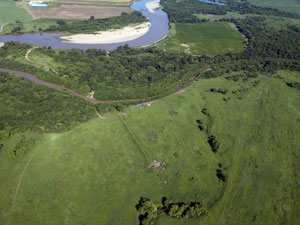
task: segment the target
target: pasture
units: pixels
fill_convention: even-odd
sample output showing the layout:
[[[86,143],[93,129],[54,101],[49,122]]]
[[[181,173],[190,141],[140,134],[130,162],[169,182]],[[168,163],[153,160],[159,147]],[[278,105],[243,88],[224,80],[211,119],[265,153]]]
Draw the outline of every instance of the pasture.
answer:
[[[234,53],[243,51],[245,39],[242,34],[239,33],[233,24],[228,23],[224,22],[204,22],[206,23],[192,24],[180,23],[176,23],[175,26],[171,24],[171,28],[170,33],[166,39],[156,44],[162,48],[173,51],[183,51],[184,48],[186,53],[190,53],[194,55],[207,55],[211,56],[219,54],[223,54],[228,52],[232,52]]]
[[[232,80],[223,77],[198,81],[184,91],[156,101],[149,107],[138,109],[135,105],[125,109],[129,116],[120,116],[116,114],[106,114],[107,119],[94,119],[80,125],[66,133],[50,134],[38,134],[26,133],[25,135],[35,139],[35,147],[24,156],[16,159],[9,158],[9,154],[21,137],[17,133],[6,141],[0,153],[0,175],[1,179],[0,194],[0,224],[12,225],[31,224],[102,224],[111,225],[138,224],[135,205],[142,196],[159,203],[164,196],[175,202],[201,201],[209,206],[209,213],[199,219],[177,220],[162,216],[156,223],[165,225],[184,224],[241,224],[280,224],[284,222],[288,224],[299,224],[300,197],[299,186],[300,129],[299,112],[299,90],[288,87],[286,81],[300,81],[298,73],[284,72],[277,72],[282,78],[259,76],[255,78]],[[161,168],[148,169],[149,161],[140,150],[142,146],[150,160],[162,161],[166,163],[165,171]],[[209,135],[214,135],[220,144],[218,151],[213,153],[207,141]],[[216,169],[221,169],[227,178],[225,183],[216,177]],[[229,89],[226,94],[211,92],[211,88]],[[199,129],[197,120],[202,120],[205,131]],[[238,74],[226,74],[227,77]]]
[[[19,21],[21,22],[31,20],[32,18],[30,14],[24,8],[16,6],[16,2],[9,0],[1,0],[0,3],[0,25],[3,24]]]
[[[260,6],[265,7],[275,8],[280,10],[293,12],[296,13],[300,13],[300,1],[298,0],[283,0],[285,1],[279,0],[249,0],[250,3],[253,4]]]

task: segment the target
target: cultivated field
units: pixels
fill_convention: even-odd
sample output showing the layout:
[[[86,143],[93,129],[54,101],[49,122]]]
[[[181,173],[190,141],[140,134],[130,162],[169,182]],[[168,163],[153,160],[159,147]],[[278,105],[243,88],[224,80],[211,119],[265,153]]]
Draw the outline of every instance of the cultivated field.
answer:
[[[124,12],[130,12],[130,8],[128,7],[104,7],[98,6],[72,5],[61,5],[61,6],[57,8],[35,7],[29,7],[30,12],[32,13],[35,18],[44,18],[67,19],[88,19],[92,16],[96,17],[95,18],[95,19],[102,18],[117,16],[121,15]]]
[[[83,5],[81,4],[88,5],[106,5],[125,6],[129,6],[131,1],[99,1],[93,1],[77,0],[58,0],[54,1],[57,3],[72,4],[76,4]]]
[[[8,156],[22,136],[15,134],[6,142],[0,153],[0,175],[1,179],[0,192],[0,224],[12,225],[39,224],[82,224],[97,225],[138,224],[135,206],[141,196],[148,197],[158,204],[164,196],[175,202],[201,201],[209,206],[209,213],[199,219],[172,219],[161,216],[157,224],[163,225],[186,224],[192,225],[217,224],[299,224],[300,196],[299,190],[300,124],[299,118],[300,104],[299,90],[286,86],[286,81],[300,81],[298,73],[278,72],[283,79],[261,76],[247,80],[241,79],[234,81],[223,78],[200,80],[186,89],[184,93],[176,94],[156,101],[149,107],[138,109],[135,105],[126,109],[128,116],[119,116],[115,114],[107,114],[105,119],[94,119],[66,133],[41,135],[26,133],[26,138],[33,137],[36,141],[35,147],[24,156],[14,159]],[[165,171],[161,168],[148,169],[149,161],[141,150],[141,146],[151,160],[160,160],[166,163]],[[217,154],[213,153],[207,141],[209,135],[214,135],[220,144]],[[216,169],[221,169],[228,180],[223,183],[216,175]],[[209,92],[211,88],[229,89],[227,94]],[[197,120],[202,120],[205,131],[200,131]],[[238,74],[225,74],[229,76]]]
[[[258,5],[264,7],[269,7],[278,9],[292,12],[299,13],[300,13],[300,1],[298,0],[261,0],[249,0],[250,3]]]
[[[212,56],[218,54],[223,54],[229,52],[241,52],[245,45],[244,43],[245,39],[236,29],[232,24],[224,22],[205,22],[207,23],[191,24],[181,23],[171,24],[171,28],[169,36],[164,40],[158,43],[157,42],[157,46],[168,50],[175,51],[185,51],[186,53],[190,53],[194,55],[208,55]]]

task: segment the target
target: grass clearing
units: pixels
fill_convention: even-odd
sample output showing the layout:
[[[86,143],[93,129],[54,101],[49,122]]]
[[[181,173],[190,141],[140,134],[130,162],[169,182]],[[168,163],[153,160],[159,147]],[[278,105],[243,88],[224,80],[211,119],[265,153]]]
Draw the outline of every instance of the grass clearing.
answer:
[[[9,159],[8,155],[21,135],[14,135],[4,143],[4,147],[0,153],[0,175],[1,179],[0,194],[0,224],[10,225],[27,223],[38,224],[63,224],[65,220],[70,224],[137,224],[137,214],[135,206],[141,196],[148,197],[158,203],[164,195],[175,202],[202,201],[210,206],[208,215],[199,219],[179,220],[161,217],[157,224],[169,225],[180,224],[250,224],[279,224],[284,222],[288,224],[299,224],[300,196],[299,188],[300,124],[299,116],[300,108],[300,100],[299,91],[286,85],[285,81],[300,81],[299,73],[280,71],[279,74],[283,79],[261,76],[244,81],[230,81],[223,78],[200,80],[187,88],[185,93],[177,94],[156,101],[149,107],[138,109],[135,105],[126,109],[128,116],[123,119],[152,160],[161,160],[167,163],[166,169],[147,169],[148,162],[118,117],[113,114],[107,114],[105,120],[95,119],[80,125],[67,133],[59,134],[24,134],[37,140],[35,147],[24,156],[16,159]],[[196,120],[202,120],[209,133],[215,135],[221,147],[215,155],[207,142],[207,134],[198,129]],[[12,214],[6,220],[4,216],[10,208],[22,170],[32,156],[32,160],[25,172]],[[229,180],[225,183],[221,182],[216,176],[217,163],[222,163],[222,169]],[[228,88],[227,95],[210,92],[210,88]],[[204,107],[208,110],[209,116],[204,115],[201,111]],[[255,80],[261,81],[257,87],[252,86]],[[244,89],[248,91],[237,91],[234,95],[233,91]]]
[[[34,20],[28,21],[21,23],[13,23],[7,24],[4,28],[3,32],[5,33],[9,33],[16,27],[21,27],[21,32],[27,33],[30,32],[39,32],[39,29],[43,29],[43,30],[48,28],[51,26],[57,26],[57,21],[61,19],[36,19]],[[65,21],[67,23],[71,23],[75,21],[73,20],[62,20]]]
[[[288,11],[296,13],[300,13],[300,1],[298,0],[283,0],[285,1],[279,0],[249,0],[250,3],[253,4],[260,6],[265,7],[275,8],[281,10]]]
[[[203,19],[208,19],[213,22],[216,21],[220,20],[221,19],[244,19],[245,17],[245,15],[240,14],[236,12],[227,12],[227,14],[226,15],[222,15],[206,14],[196,14],[194,15],[198,17],[196,18]]]
[[[24,8],[16,6],[16,2],[9,0],[1,0],[0,3],[0,24],[11,23],[17,21],[17,20],[21,22],[26,21],[32,20],[32,18],[30,14]]]
[[[211,55],[223,54],[229,52],[238,52],[243,51],[245,38],[235,29],[233,28],[231,24],[224,22],[206,22],[208,23],[192,24],[182,24],[180,23],[176,24],[176,31],[177,29],[176,37],[180,42],[180,43],[188,45],[192,54],[197,55]]]
[[[229,52],[234,52],[232,53],[240,52],[244,49],[245,43],[244,45],[245,39],[243,35],[239,33],[233,24],[225,22],[206,22],[202,23],[194,24],[181,23],[171,24],[170,31],[166,39],[161,41],[156,44],[158,47],[172,51],[190,53],[194,55],[207,55],[211,56],[219,54],[223,54]]]

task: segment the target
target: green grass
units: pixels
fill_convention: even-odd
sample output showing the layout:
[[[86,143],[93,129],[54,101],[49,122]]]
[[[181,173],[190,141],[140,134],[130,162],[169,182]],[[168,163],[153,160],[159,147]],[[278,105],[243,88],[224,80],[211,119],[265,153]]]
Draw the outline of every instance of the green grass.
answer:
[[[245,18],[245,15],[240,14],[236,12],[227,12],[227,14],[226,15],[222,15],[206,14],[194,14],[200,19],[209,19],[211,21],[217,21],[221,19],[241,19]]]
[[[176,38],[176,32],[177,34],[175,23],[170,23],[170,29],[168,35],[163,39],[155,44],[154,45],[160,48],[167,49],[168,49],[168,51],[180,52],[184,52],[186,49],[185,47],[181,46],[181,45],[180,41]]]
[[[14,22],[17,20],[22,21],[20,22],[31,20],[32,18],[30,14],[23,8],[17,7],[15,2],[11,0],[1,0],[0,3],[0,24],[2,24]]]
[[[298,0],[260,0],[249,0],[250,3],[264,7],[268,7],[275,8],[281,10],[293,12],[298,13],[300,13],[300,1]]]
[[[167,163],[166,170],[147,168],[148,163],[119,117],[114,114],[107,114],[107,119],[101,120],[97,118],[81,125],[66,133],[58,134],[25,134],[36,139],[36,146],[22,158],[10,159],[8,155],[21,135],[14,135],[4,143],[4,148],[0,153],[0,224],[12,225],[35,224],[106,224],[137,224],[135,205],[141,196],[148,197],[158,203],[164,195],[174,201],[200,201],[209,205],[209,214],[199,219],[185,220],[177,220],[163,217],[157,222],[164,225],[185,224],[299,224],[300,196],[299,188],[300,126],[299,114],[300,110],[300,100],[299,91],[286,86],[285,81],[300,81],[299,73],[282,72],[278,73],[285,79],[277,79],[265,76],[237,82],[229,81],[223,78],[200,80],[186,89],[186,93],[172,95],[154,102],[151,106],[142,109],[132,106],[126,110],[129,114],[124,119],[144,149],[152,160],[161,160]],[[217,154],[213,154],[207,142],[207,134],[199,130],[196,122],[200,118],[209,129],[209,133],[215,135],[220,143],[220,148]],[[19,178],[26,164],[32,158],[25,172],[12,213],[5,218],[5,214],[10,210]],[[220,182],[216,176],[217,163],[222,163],[222,169],[229,180],[225,183]],[[209,92],[209,88],[228,88],[228,95]],[[202,108],[208,108],[209,118],[201,113]],[[251,83],[259,79],[261,84],[254,88]],[[249,88],[246,92],[231,93],[242,88]],[[224,97],[230,97],[230,101],[223,101]]]
[[[26,33],[31,32],[39,32],[39,28],[44,29],[42,30],[49,28],[51,25],[56,26],[57,26],[57,21],[62,19],[37,19],[35,20],[28,21],[21,23],[10,23],[5,26],[3,32],[6,33],[10,33],[14,28],[15,27],[20,27],[23,29],[20,31]],[[76,20],[62,20],[65,21],[67,23],[71,23],[75,21]]]
[[[175,26],[171,23],[171,29],[168,37],[157,44],[160,47],[169,50],[177,51],[181,51],[185,48],[184,52],[190,53],[194,55],[209,55],[211,56],[219,54],[223,54],[228,52],[232,52],[234,53],[243,51],[245,38],[236,29],[233,24],[228,23],[224,22],[204,22],[206,23],[192,24],[180,23],[176,23]]]

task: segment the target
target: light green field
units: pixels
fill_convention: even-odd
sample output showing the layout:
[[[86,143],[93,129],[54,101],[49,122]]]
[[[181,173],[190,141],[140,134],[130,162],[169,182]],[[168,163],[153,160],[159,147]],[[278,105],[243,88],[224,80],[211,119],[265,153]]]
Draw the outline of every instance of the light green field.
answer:
[[[15,2],[11,0],[1,0],[0,3],[0,25],[2,24],[14,22],[17,20],[22,21],[20,22],[31,20],[32,18],[30,14],[23,8],[17,7]]]
[[[138,224],[135,206],[141,196],[148,197],[159,203],[163,195],[176,202],[200,201],[209,205],[209,213],[199,219],[179,220],[161,217],[157,224],[165,225],[182,224],[198,225],[207,224],[299,224],[300,196],[299,185],[300,141],[300,101],[299,90],[288,87],[284,81],[300,81],[299,73],[278,72],[285,79],[278,79],[262,76],[246,81],[229,81],[224,78],[200,80],[186,89],[186,93],[176,94],[156,101],[150,106],[142,109],[132,106],[127,109],[128,114],[123,123],[117,114],[106,114],[107,119],[95,119],[81,125],[66,133],[58,134],[25,134],[36,139],[36,146],[23,157],[13,159],[8,156],[15,144],[20,139],[20,135],[14,135],[5,143],[0,155],[0,224],[11,225],[44,224],[59,225],[63,224],[116,225]],[[210,135],[215,135],[221,147],[216,154],[212,152],[207,142],[208,134],[198,129],[196,119],[203,121]],[[150,159],[164,161],[167,165],[165,170],[147,168],[149,163],[128,130],[126,123]],[[221,182],[216,176],[219,162],[228,182]],[[227,88],[229,92],[225,95],[209,92],[209,88]],[[204,115],[201,111],[204,107],[208,110],[209,116]],[[260,83],[256,88],[251,84],[258,79]],[[246,87],[249,91],[231,93]],[[229,97],[228,101],[222,100]]]
[[[250,3],[258,5],[264,7],[269,7],[291,12],[300,13],[300,1],[298,0],[249,0]]]
[[[203,19],[209,19],[211,21],[217,21],[221,19],[244,19],[245,17],[246,16],[235,12],[227,12],[227,14],[226,15],[222,15],[206,14],[194,14],[198,17],[196,18]]]
[[[16,27],[22,27],[21,32],[27,33],[30,32],[39,32],[39,28],[44,29],[46,29],[50,27],[51,25],[56,26],[57,26],[57,21],[60,19],[37,19],[33,20],[24,22],[21,24],[17,23],[13,23],[7,24],[4,28],[3,32],[5,33],[9,33]],[[75,21],[76,20],[62,20],[65,21],[67,23],[71,23]]]
[[[181,23],[171,24],[171,29],[169,34],[167,38],[158,43],[157,42],[157,46],[168,50],[175,51],[183,51],[184,48],[186,53],[190,53],[194,55],[207,55],[211,56],[219,54],[223,54],[229,52],[234,52],[232,53],[240,52],[244,49],[244,45],[245,39],[242,34],[239,33],[233,24],[228,23],[224,22],[204,22],[206,23],[191,24]]]

